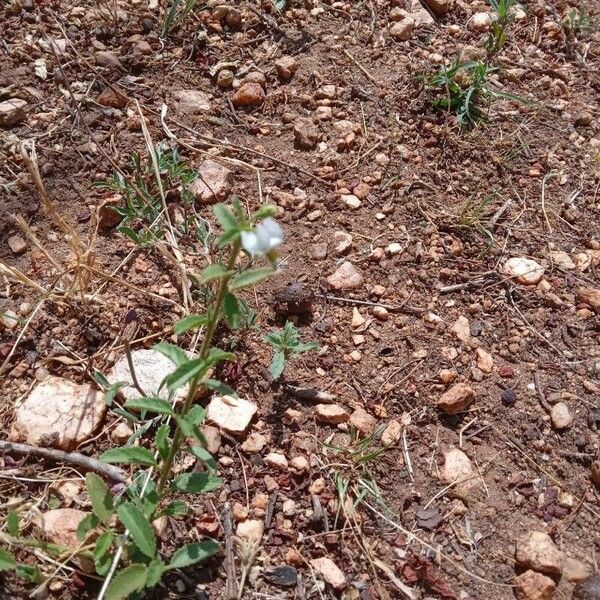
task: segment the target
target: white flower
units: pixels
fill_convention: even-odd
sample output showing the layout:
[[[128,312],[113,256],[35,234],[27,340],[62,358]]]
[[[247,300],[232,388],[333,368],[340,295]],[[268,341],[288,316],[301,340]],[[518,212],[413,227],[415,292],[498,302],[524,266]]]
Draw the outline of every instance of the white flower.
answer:
[[[242,246],[247,253],[253,257],[268,254],[282,244],[284,236],[283,230],[277,221],[270,217],[260,223],[251,231],[245,231],[241,233]]]

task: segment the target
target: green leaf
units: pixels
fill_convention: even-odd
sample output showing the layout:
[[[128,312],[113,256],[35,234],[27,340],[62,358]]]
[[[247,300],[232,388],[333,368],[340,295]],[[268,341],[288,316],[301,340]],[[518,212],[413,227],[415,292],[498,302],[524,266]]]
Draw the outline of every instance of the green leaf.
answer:
[[[202,436],[197,427],[193,422],[184,417],[175,416],[177,422],[182,433],[186,437],[192,437],[196,439],[202,439]]]
[[[196,426],[200,425],[204,420],[206,416],[206,410],[202,407],[198,405],[195,405],[186,413],[185,418],[187,420],[191,423]]]
[[[147,577],[147,566],[140,564],[132,564],[117,573],[108,588],[105,596],[106,600],[125,600],[133,593],[141,589],[145,586]]]
[[[169,402],[157,397],[143,397],[138,399],[130,400],[125,404],[125,408],[156,413],[160,414],[169,415],[173,415],[173,410]]]
[[[166,515],[176,517],[186,515],[188,508],[185,502],[180,500],[175,500],[167,505],[164,510],[161,511],[159,516]]]
[[[223,311],[227,320],[228,324],[230,328],[235,329],[238,327],[241,313],[238,301],[236,297],[232,293],[227,293],[224,298],[223,305]]]
[[[18,564],[15,569],[16,574],[21,577],[33,583],[39,582],[40,578],[40,572],[38,566],[32,566],[24,564]]]
[[[154,346],[154,349],[162,354],[168,358],[177,367],[178,367],[188,362],[190,359],[186,352],[176,345],[165,342],[160,342]]]
[[[218,552],[219,548],[219,544],[213,540],[208,539],[202,542],[187,544],[176,551],[173,555],[167,568],[170,569],[180,569],[195,564],[208,558]]]
[[[307,342],[305,343],[301,343],[294,347],[293,350],[294,353],[301,353],[318,349],[320,345],[316,342]]]
[[[224,351],[215,347],[211,347],[205,360],[209,363],[209,367],[221,361],[235,361],[236,357],[234,353]]]
[[[200,460],[213,472],[217,470],[217,465],[215,460],[213,456],[204,447],[200,446],[193,446],[188,448],[185,450]]]
[[[158,560],[154,560],[147,566],[147,574],[145,586],[149,588],[153,587],[159,583],[162,576],[166,569],[166,565],[162,561]]]
[[[168,425],[164,424],[157,429],[155,437],[155,444],[160,456],[163,460],[167,458],[169,451],[169,447],[168,436],[170,429]]]
[[[204,268],[201,274],[200,278],[201,282],[206,283],[217,279],[221,279],[229,276],[233,274],[233,271],[227,270],[222,264],[218,263],[214,263]]]
[[[111,449],[105,452],[100,456],[100,460],[107,463],[139,464],[153,466],[157,465],[156,461],[153,455],[145,448],[137,446],[125,446],[117,448]]]
[[[233,278],[229,286],[230,291],[242,289],[255,285],[271,276],[276,272],[273,268],[267,267],[245,271]]]
[[[202,376],[209,369],[210,365],[203,359],[197,358],[186,363],[177,368],[173,373],[165,377],[160,387],[166,385],[170,392],[172,393],[186,384],[191,379]]]
[[[265,204],[256,211],[251,215],[250,220],[253,223],[260,220],[270,217],[274,217],[277,212],[277,206],[272,204]]]
[[[278,349],[275,349],[273,355],[270,365],[269,369],[272,376],[275,381],[282,375],[285,367],[285,353]]]
[[[150,558],[154,557],[156,553],[156,539],[155,534],[149,521],[135,504],[131,502],[125,502],[117,508],[117,513],[121,521],[129,531],[132,540],[138,547],[140,551]]]
[[[104,401],[107,406],[111,407],[116,396],[121,388],[125,387],[127,384],[124,382],[116,382],[108,387],[104,395]]]
[[[227,232],[237,229],[238,225],[237,219],[229,207],[222,203],[218,203],[213,208],[213,212],[217,220],[221,226],[224,231]]]
[[[102,558],[106,556],[110,549],[112,545],[114,540],[114,536],[111,530],[107,530],[99,536],[96,542],[93,553],[93,557],[95,562],[100,562]]]
[[[218,248],[222,248],[232,241],[240,237],[240,231],[237,229],[231,229],[218,238],[217,243]]]
[[[86,475],[86,485],[92,506],[92,510],[95,516],[103,523],[108,523],[114,511],[113,502],[113,497],[108,487],[102,478],[95,473],[89,472]]]
[[[235,391],[229,386],[217,380],[211,379],[206,379],[201,382],[203,387],[216,391],[222,395],[226,395],[236,397],[237,395]]]
[[[7,528],[10,535],[15,538],[19,536],[19,519],[18,514],[14,511],[9,511],[7,518]]]
[[[194,314],[186,317],[177,322],[174,326],[174,331],[178,336],[192,329],[196,329],[201,327],[207,325],[208,321],[208,316],[204,314]]]
[[[79,542],[84,541],[88,532],[95,528],[99,523],[99,519],[92,512],[83,518],[79,523],[76,530],[76,536]]]
[[[7,551],[1,548],[0,549],[0,571],[12,570],[16,568],[16,563],[14,557]]]
[[[221,480],[213,475],[205,473],[186,473],[176,477],[172,483],[172,488],[175,490],[190,493],[206,493],[215,489],[221,485]]]

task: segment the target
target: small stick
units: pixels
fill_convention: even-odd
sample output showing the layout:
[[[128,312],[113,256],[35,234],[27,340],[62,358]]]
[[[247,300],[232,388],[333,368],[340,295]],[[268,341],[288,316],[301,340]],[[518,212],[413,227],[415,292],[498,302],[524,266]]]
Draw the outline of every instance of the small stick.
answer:
[[[355,64],[372,83],[379,85],[378,81],[367,71],[365,67],[364,67],[345,49],[343,49],[344,54]]]
[[[284,390],[296,397],[301,399],[315,401],[328,404],[333,403],[336,399],[338,397],[327,392],[321,391],[311,388],[304,388],[286,384],[284,384]]]
[[[545,410],[549,413],[552,411],[551,407],[548,403],[545,396],[544,392],[541,386],[540,379],[538,370],[534,374],[534,380],[540,403]]]
[[[391,312],[402,313],[414,316],[421,316],[426,313],[425,309],[403,305],[390,305],[362,300],[356,300],[351,298],[339,297],[327,295],[322,295],[326,300],[333,301],[344,302],[357,305],[372,306],[380,306]]]
[[[120,483],[127,483],[125,472],[119,468],[108,464],[103,463],[91,457],[75,452],[69,453],[55,449],[38,447],[26,444],[16,443],[0,440],[0,452],[4,452],[12,454],[38,457],[56,462],[62,462],[72,464],[95,472],[107,478]]]
[[[508,209],[512,203],[512,199],[509,199],[505,201],[503,205],[499,208],[489,221],[487,226],[490,231],[493,231],[497,223],[502,216]]]
[[[229,502],[225,502],[222,513],[222,523],[225,539],[225,551],[226,589],[226,600],[235,600],[238,596],[238,585],[235,564],[232,518]]]
[[[275,507],[278,496],[278,492],[274,490],[274,492],[269,500],[269,502],[265,518],[265,528],[268,529],[270,528],[272,521]]]

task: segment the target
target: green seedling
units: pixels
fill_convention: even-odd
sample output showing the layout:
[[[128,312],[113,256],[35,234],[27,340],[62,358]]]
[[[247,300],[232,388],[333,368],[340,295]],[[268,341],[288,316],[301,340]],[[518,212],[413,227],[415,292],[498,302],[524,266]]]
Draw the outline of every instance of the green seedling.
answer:
[[[488,58],[498,53],[504,46],[506,42],[506,32],[508,25],[515,19],[510,9],[517,4],[516,0],[488,0],[490,4],[495,11],[495,17],[490,27],[490,33],[487,42],[486,47]]]
[[[302,343],[300,339],[299,333],[295,326],[291,321],[287,321],[285,325],[284,329],[274,331],[264,336],[263,340],[269,343],[273,349],[273,356],[270,365],[270,371],[274,380],[279,379],[283,372],[287,361],[301,353],[316,349],[320,346],[315,342],[310,342]]]

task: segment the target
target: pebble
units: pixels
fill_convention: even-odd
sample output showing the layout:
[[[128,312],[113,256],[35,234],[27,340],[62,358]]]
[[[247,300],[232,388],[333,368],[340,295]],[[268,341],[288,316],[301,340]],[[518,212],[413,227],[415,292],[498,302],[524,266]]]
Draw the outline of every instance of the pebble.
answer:
[[[226,89],[232,86],[234,79],[234,74],[231,70],[227,69],[221,69],[217,75],[216,83],[218,87],[222,89]]]
[[[310,563],[313,569],[321,575],[325,581],[327,583],[336,590],[340,590],[346,587],[346,579],[344,574],[334,562],[329,557],[320,557],[322,558],[311,559]]]
[[[461,342],[468,345],[470,342],[471,337],[470,324],[468,319],[464,316],[460,316],[452,326],[451,330]]]
[[[257,405],[242,398],[235,398],[231,396],[215,396],[210,402],[207,408],[207,419],[223,430],[234,435],[239,435],[244,433],[258,409]]]
[[[221,434],[218,428],[207,424],[203,424],[200,428],[200,432],[204,437],[205,447],[208,452],[213,455],[217,454],[220,448],[221,444]]]
[[[457,372],[452,369],[442,369],[438,374],[439,379],[442,383],[447,384],[452,383],[457,377]]]
[[[414,19],[409,17],[405,17],[400,21],[394,23],[390,28],[390,35],[395,39],[399,41],[406,41],[410,39],[412,35],[414,29],[415,23]]]
[[[252,432],[242,444],[241,447],[242,451],[248,454],[253,454],[260,453],[268,443],[267,437],[260,433]]]
[[[382,321],[387,321],[389,318],[389,312],[385,307],[381,306],[377,306],[373,308],[373,315],[377,318]]]
[[[294,567],[286,565],[279,566],[272,566],[264,568],[263,575],[266,580],[275,585],[286,587],[296,586],[298,581],[298,572]]]
[[[208,159],[199,164],[198,171],[200,176],[192,182],[188,190],[195,195],[197,201],[202,204],[211,204],[226,199],[231,192],[234,180],[233,173],[227,168],[220,163],[210,159]]]
[[[347,206],[353,209],[356,209],[360,207],[362,203],[360,199],[356,196],[352,194],[343,194],[341,197],[342,202]]]
[[[336,291],[343,291],[357,289],[363,286],[364,282],[364,277],[350,261],[345,261],[334,273],[327,278],[327,282],[332,289]]]
[[[515,578],[515,596],[517,600],[552,600],[556,586],[553,580],[549,577],[531,570],[528,570]]]
[[[290,461],[290,466],[292,470],[299,474],[306,473],[310,471],[310,465],[308,459],[304,456],[295,456]]]
[[[493,369],[494,360],[491,354],[482,348],[476,348],[477,362],[477,367],[484,373],[491,373]]]
[[[353,310],[352,315],[352,319],[351,324],[354,329],[361,327],[365,323],[366,319],[362,315],[357,307],[354,307]]]
[[[211,97],[206,93],[199,90],[189,89],[177,90],[173,92],[172,96],[176,112],[190,116],[197,116],[210,113],[212,109]]]
[[[374,430],[377,424],[376,418],[371,415],[363,408],[357,408],[350,417],[350,425],[354,427],[365,436],[370,435]]]
[[[563,578],[570,582],[575,583],[582,581],[592,575],[592,568],[585,562],[563,555]]]
[[[395,445],[399,441],[402,431],[402,424],[397,420],[391,420],[383,432],[381,436],[381,442],[384,447]]]
[[[53,447],[68,450],[86,440],[100,425],[104,417],[106,410],[103,394],[89,384],[81,385],[57,376],[50,376],[35,386],[17,410],[10,436],[13,441],[24,441],[34,446]]]
[[[439,17],[445,16],[449,11],[452,4],[452,0],[422,0],[423,3],[428,6],[435,15]]]
[[[567,404],[563,402],[559,402],[552,407],[550,416],[554,427],[559,430],[566,429],[571,425],[573,418],[570,412]]]
[[[110,86],[108,86],[98,95],[97,102],[101,105],[107,107],[118,109],[122,109],[126,107],[128,103],[127,97],[117,91],[117,90]]]
[[[86,517],[89,513],[80,510],[69,508],[63,508],[46,511],[41,518],[41,529],[48,540],[52,543],[70,548],[77,548],[81,543],[77,540],[76,531],[78,526],[82,519]]]
[[[275,61],[275,67],[278,75],[281,79],[286,81],[291,79],[296,72],[299,66],[298,61],[294,57],[290,56],[283,56]]]
[[[110,437],[116,444],[120,445],[124,445],[132,434],[133,434],[133,430],[129,424],[129,423],[125,421],[120,421],[111,432]]]
[[[591,469],[591,477],[592,481],[596,486],[600,487],[600,460],[596,460],[592,462]]]
[[[262,539],[264,532],[264,521],[256,519],[251,519],[240,522],[237,526],[236,531],[237,537],[250,542],[259,543]]]
[[[349,420],[350,416],[343,407],[337,404],[319,404],[315,406],[316,417],[319,422],[334,425],[347,422]]]
[[[344,255],[351,249],[353,241],[353,237],[348,233],[344,231],[336,231],[333,236],[335,241],[336,245],[334,250],[337,255]]]
[[[310,150],[316,148],[319,138],[319,132],[317,127],[311,118],[305,117],[300,117],[294,121],[294,138],[298,147],[305,150]]]
[[[233,105],[237,108],[251,108],[261,106],[264,101],[266,96],[263,87],[260,83],[250,81],[243,84],[235,93],[232,98]]]
[[[515,405],[517,398],[516,392],[511,388],[507,388],[502,391],[501,396],[501,401],[504,406],[511,407]]]
[[[0,310],[0,328],[13,329],[15,328],[19,321],[18,314],[17,316],[16,312],[10,309]]]
[[[538,531],[531,531],[520,537],[516,546],[516,561],[520,566],[540,572],[560,575],[562,571],[562,554],[547,533]]]
[[[99,66],[110,68],[117,70],[122,68],[121,62],[114,52],[108,51],[99,50],[94,53],[94,55],[96,62]]]
[[[463,499],[468,500],[471,495],[480,488],[480,481],[478,476],[474,470],[471,461],[464,452],[457,448],[452,448],[444,454],[444,463],[440,470],[442,481],[448,484],[455,483],[450,493]]]
[[[541,279],[545,270],[540,264],[533,260],[523,257],[513,257],[504,263],[502,270],[503,273],[514,278],[516,282],[525,285],[536,285]]]
[[[16,235],[9,236],[7,241],[10,248],[13,254],[19,254],[23,252],[27,248],[27,244],[25,240],[20,236]]]
[[[436,404],[437,407],[448,414],[455,414],[464,410],[475,400],[475,392],[471,387],[464,383],[458,383],[443,394],[438,400]]]
[[[589,305],[593,310],[596,314],[600,314],[600,289],[588,287],[577,288],[576,294],[579,301]]]
[[[554,265],[562,269],[567,270],[571,270],[575,269],[575,263],[567,253],[563,251],[553,251],[549,253]]]
[[[12,127],[25,119],[26,113],[27,102],[19,98],[13,98],[0,103],[0,127]]]
[[[385,250],[387,254],[391,256],[396,255],[402,252],[403,250],[403,246],[399,243],[395,242],[388,245]]]
[[[474,29],[478,31],[487,31],[492,23],[492,18],[489,12],[479,12],[474,14],[468,24]]]
[[[271,452],[265,456],[264,461],[267,465],[275,469],[282,471],[286,471],[288,468],[288,463],[287,458],[283,454],[275,452]]]

